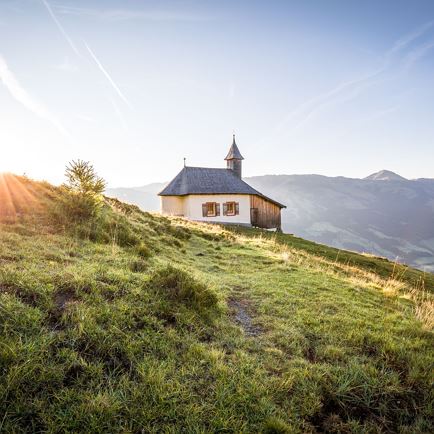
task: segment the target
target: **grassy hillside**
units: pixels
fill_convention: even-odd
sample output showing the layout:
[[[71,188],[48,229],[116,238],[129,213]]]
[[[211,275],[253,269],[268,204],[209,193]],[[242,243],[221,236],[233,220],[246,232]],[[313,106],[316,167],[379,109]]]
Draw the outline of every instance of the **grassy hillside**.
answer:
[[[285,235],[191,223],[142,212],[137,208],[107,198],[99,217],[85,224],[73,224],[61,215],[62,192],[54,187],[12,176],[0,182],[0,398],[0,432],[264,432],[273,433],[320,432],[432,432],[433,401],[432,368],[434,362],[433,311],[434,277],[379,259],[336,250]]]

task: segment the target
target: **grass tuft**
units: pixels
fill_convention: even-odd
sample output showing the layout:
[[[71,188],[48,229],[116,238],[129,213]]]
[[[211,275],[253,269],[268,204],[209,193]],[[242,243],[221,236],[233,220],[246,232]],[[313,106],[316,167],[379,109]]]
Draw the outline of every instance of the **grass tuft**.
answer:
[[[151,277],[149,282],[150,286],[158,291],[171,300],[185,303],[201,311],[207,310],[216,307],[218,302],[218,298],[216,294],[203,283],[199,281],[187,272],[171,265],[168,265],[156,271]]]
[[[149,258],[152,254],[152,253],[148,246],[146,245],[143,242],[136,246],[135,251],[140,258],[145,259]]]
[[[264,434],[290,434],[294,433],[294,429],[293,429],[286,423],[281,419],[280,418],[272,417],[274,418],[269,418],[264,425],[262,432]]]

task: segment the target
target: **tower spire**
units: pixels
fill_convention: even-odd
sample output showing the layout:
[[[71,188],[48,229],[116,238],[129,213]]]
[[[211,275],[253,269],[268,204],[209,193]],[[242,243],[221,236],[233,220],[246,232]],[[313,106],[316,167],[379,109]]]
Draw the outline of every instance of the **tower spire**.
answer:
[[[242,172],[242,160],[244,159],[241,154],[236,143],[235,138],[235,133],[233,133],[233,141],[228,153],[225,159],[227,162],[227,169],[229,169],[233,171],[239,178],[241,178]]]

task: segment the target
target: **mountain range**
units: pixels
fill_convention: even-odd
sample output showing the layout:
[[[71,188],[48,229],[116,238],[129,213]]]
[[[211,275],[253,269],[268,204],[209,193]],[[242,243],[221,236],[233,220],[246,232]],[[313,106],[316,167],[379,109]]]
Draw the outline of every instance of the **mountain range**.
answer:
[[[434,272],[434,179],[417,179],[409,180],[391,171],[383,170],[364,178],[329,177],[320,175],[269,175],[244,178],[253,187],[287,206],[282,215],[282,228],[284,232],[335,247],[382,256],[417,267],[424,270]],[[159,200],[157,193],[164,187],[165,183],[155,183],[135,188],[109,188],[106,194],[137,205],[144,210],[156,212],[159,208]]]

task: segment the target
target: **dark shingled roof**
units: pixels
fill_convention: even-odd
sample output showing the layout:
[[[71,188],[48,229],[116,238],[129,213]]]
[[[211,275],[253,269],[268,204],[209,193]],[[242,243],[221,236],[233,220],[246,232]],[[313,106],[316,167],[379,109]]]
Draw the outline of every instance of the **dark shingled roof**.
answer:
[[[182,196],[192,194],[240,194],[257,195],[277,205],[283,209],[285,206],[267,197],[259,192],[235,175],[231,169],[192,167],[184,167],[179,174],[158,194],[161,196]]]
[[[233,135],[233,142],[227,155],[225,159],[226,160],[234,159],[238,159],[242,160],[244,159],[241,154],[236,144],[235,139],[235,135]]]

